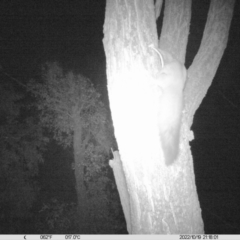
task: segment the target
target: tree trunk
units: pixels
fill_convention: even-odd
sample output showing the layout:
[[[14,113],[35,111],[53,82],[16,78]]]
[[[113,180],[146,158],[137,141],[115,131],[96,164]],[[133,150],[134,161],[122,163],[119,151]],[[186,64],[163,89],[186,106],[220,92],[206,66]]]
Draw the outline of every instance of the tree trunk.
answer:
[[[84,167],[83,163],[84,157],[84,153],[82,149],[81,148],[82,132],[82,128],[80,122],[77,124],[75,124],[74,131],[73,143],[75,170],[76,187],[78,204],[78,211],[81,221],[81,226],[83,229],[86,222],[87,209],[86,202],[86,191],[84,183]],[[79,121],[74,121],[77,122]]]
[[[115,177],[120,175],[122,180],[118,182],[118,188],[126,186],[127,190],[118,192],[124,195],[121,199],[123,205],[129,233],[138,234],[148,233],[161,234],[203,233],[203,223],[195,183],[195,179],[189,143],[192,138],[192,133],[190,132],[189,115],[185,112],[183,116],[181,131],[180,155],[176,161],[168,167],[164,162],[163,151],[159,137],[158,114],[158,90],[154,82],[158,71],[157,67],[160,63],[149,46],[152,45],[156,46],[158,41],[157,37],[153,4],[153,0],[107,0],[104,30],[104,46],[107,62],[108,92],[115,133],[119,149],[122,164],[118,164],[113,171],[119,171],[119,174],[114,173]],[[191,5],[189,0],[182,1],[165,1],[166,10],[170,14],[163,14],[171,20],[170,26],[166,21],[163,30],[165,42],[169,42],[167,31],[172,38],[172,42],[179,40],[178,46],[183,48],[181,50],[172,48],[171,52],[169,45],[165,44],[165,48],[179,60],[184,59],[189,27]],[[227,26],[224,30],[224,34],[228,33],[230,15],[226,18],[221,18],[222,11],[218,11],[216,16]],[[118,166],[122,166],[126,181],[126,185],[124,182]],[[224,9],[231,13],[232,6],[231,4]],[[178,31],[171,29],[172,22]],[[174,34],[179,34],[178,38],[174,39]],[[219,47],[224,49],[224,43]],[[184,36],[180,36],[183,31]],[[164,41],[160,43],[164,46]],[[128,195],[129,199],[125,200]],[[175,22],[171,19],[175,18]]]

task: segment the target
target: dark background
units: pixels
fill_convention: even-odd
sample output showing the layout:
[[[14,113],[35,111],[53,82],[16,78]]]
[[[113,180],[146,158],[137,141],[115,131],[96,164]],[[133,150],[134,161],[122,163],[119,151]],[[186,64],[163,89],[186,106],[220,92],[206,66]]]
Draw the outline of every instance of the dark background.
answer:
[[[105,56],[102,43],[105,6],[105,0],[51,1],[40,1],[21,0],[17,1],[0,1],[0,63],[4,71],[10,74],[23,83],[27,83],[30,78],[39,78],[41,65],[47,61],[57,61],[67,70],[73,70],[90,78],[101,93],[104,101],[108,104],[107,97]],[[228,45],[221,61],[218,71],[208,92],[195,116],[192,128],[195,138],[191,144],[198,191],[206,233],[240,233],[240,162],[239,158],[240,148],[240,71],[239,30],[240,24],[239,1],[236,1],[234,14],[231,26]],[[71,154],[52,142],[49,149],[39,175],[39,180],[41,184],[42,199],[56,196],[66,201],[70,201],[75,198],[74,181],[73,172],[70,165],[72,160]],[[201,1],[193,0],[192,19],[186,58],[186,68],[190,65],[199,47],[207,15],[209,4],[207,0]]]

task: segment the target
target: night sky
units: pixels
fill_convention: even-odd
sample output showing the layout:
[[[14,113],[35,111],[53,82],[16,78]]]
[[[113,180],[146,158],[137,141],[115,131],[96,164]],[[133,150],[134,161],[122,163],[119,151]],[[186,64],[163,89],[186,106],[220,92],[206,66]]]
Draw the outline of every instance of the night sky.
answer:
[[[1,0],[0,5],[0,63],[4,71],[26,84],[30,78],[39,77],[41,64],[47,61],[57,61],[67,70],[73,70],[90,78],[103,96],[103,100],[107,102],[105,58],[102,42],[105,5],[105,0],[51,1],[32,1],[28,0],[8,1]],[[205,231],[213,233],[240,233],[240,122],[240,52],[239,48],[240,32],[240,14],[239,3],[236,3],[235,10],[229,37],[229,42],[212,85],[202,103],[195,116],[192,128],[196,139],[190,145],[193,153],[197,187],[205,226]],[[52,161],[46,161],[42,185],[47,197],[50,191],[63,199],[74,197],[74,181],[69,162],[70,154],[56,147],[54,143],[50,153]],[[195,1],[193,5],[193,14],[186,60],[186,65],[188,68],[199,46],[208,8],[208,1]],[[59,183],[60,178],[64,178],[64,183]],[[55,168],[56,174],[48,170]]]
[[[0,31],[0,45],[1,63],[4,69],[8,72],[24,81],[39,74],[39,66],[47,61],[58,61],[66,69],[74,70],[86,76],[99,83],[105,79],[105,57],[102,44],[105,4],[105,0],[97,0],[71,1],[70,5],[68,1],[35,1],[28,0],[24,1],[1,1],[0,6],[1,16]]]

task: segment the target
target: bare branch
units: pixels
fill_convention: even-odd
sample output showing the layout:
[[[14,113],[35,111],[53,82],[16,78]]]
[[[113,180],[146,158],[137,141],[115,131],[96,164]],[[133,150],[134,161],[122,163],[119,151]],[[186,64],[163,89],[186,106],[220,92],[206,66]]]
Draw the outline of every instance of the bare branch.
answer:
[[[221,59],[227,44],[230,26],[232,18],[233,12],[234,0],[212,0],[211,2],[207,20],[200,48],[188,72],[188,79],[194,79],[194,81],[188,81],[188,83],[185,90],[186,94],[186,98],[188,102],[187,110],[191,112],[191,117],[199,106],[207,92],[208,89],[212,82],[218,68]]]
[[[173,0],[166,0],[165,3],[164,15],[163,24],[159,46],[162,49],[167,51],[178,60],[183,63],[185,62],[186,47],[187,45],[191,16],[191,0],[183,0],[179,1]]]

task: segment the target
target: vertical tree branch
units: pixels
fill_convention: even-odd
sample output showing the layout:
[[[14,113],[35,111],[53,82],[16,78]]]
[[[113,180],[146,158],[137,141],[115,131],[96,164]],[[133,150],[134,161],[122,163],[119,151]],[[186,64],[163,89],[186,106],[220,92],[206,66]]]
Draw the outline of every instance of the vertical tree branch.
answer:
[[[186,48],[188,40],[191,16],[191,0],[183,0],[179,1],[173,0],[166,0],[165,3],[164,15],[163,24],[159,46],[160,48],[169,52],[173,56],[181,62],[184,63],[185,61]]]
[[[198,108],[207,92],[213,80],[227,44],[228,38],[232,17],[235,0],[212,0],[210,6],[209,12],[200,47],[198,52],[194,59],[194,60],[188,71],[188,82],[185,90],[186,102],[186,108],[189,113],[189,117],[188,122],[191,127],[194,113]]]

